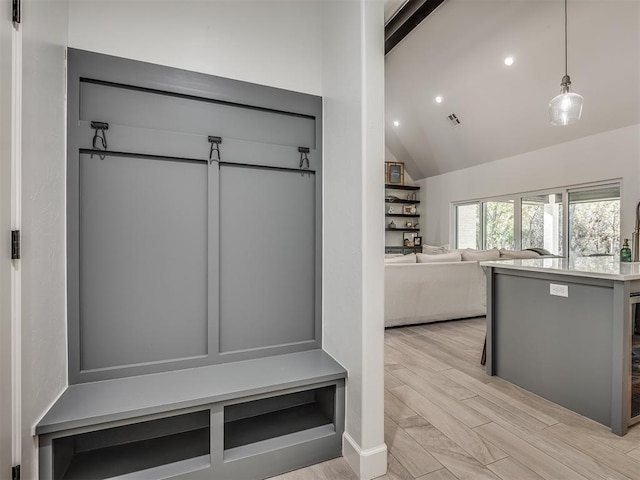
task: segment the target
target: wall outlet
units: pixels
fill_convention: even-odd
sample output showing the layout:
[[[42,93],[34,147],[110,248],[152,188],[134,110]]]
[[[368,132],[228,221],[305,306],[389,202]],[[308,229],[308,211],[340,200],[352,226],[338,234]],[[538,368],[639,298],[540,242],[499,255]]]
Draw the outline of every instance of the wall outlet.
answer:
[[[565,297],[568,297],[569,295],[568,289],[568,285],[562,285],[550,283],[550,295]]]

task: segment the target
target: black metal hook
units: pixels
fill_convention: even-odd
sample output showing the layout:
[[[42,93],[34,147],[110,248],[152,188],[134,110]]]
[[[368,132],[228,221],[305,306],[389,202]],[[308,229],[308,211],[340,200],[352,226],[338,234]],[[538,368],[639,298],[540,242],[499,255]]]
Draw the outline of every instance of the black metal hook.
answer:
[[[307,170],[310,168],[309,159],[307,155],[310,151],[311,150],[307,147],[298,147],[298,152],[300,152],[300,159],[299,168],[302,169]]]
[[[109,123],[103,122],[91,121],[91,126],[94,130],[94,135],[92,141],[92,146],[94,150],[101,150],[105,151],[108,149],[107,146],[106,131],[109,127]],[[104,161],[105,155],[99,155],[100,159]],[[91,154],[91,158],[93,158],[93,154]]]
[[[217,153],[217,161],[220,162],[221,160],[221,155],[220,151],[219,146],[222,142],[222,141],[221,137],[217,136],[208,136],[208,140],[211,144],[211,147],[209,157],[210,162],[214,161],[213,160],[213,152],[216,151]]]

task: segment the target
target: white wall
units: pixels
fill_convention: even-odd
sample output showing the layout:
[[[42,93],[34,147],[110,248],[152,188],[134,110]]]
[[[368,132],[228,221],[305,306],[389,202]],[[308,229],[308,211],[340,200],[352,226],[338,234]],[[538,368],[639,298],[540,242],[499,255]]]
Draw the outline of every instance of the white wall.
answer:
[[[35,440],[32,434],[32,428],[61,392],[66,383],[65,222],[65,119],[66,115],[65,90],[65,49],[68,31],[68,15],[66,1],[27,0],[23,4],[22,120],[22,256],[21,262],[22,294],[22,454],[23,478],[35,478],[37,474],[34,468],[36,464]]]
[[[635,208],[640,198],[640,124],[606,132],[558,145],[499,160],[469,168],[425,179],[419,182],[424,188],[424,198],[426,202],[426,229],[422,232],[426,242],[432,244],[454,243],[451,220],[451,203],[455,202],[594,182],[613,179],[622,179],[621,211],[621,236],[630,238],[635,224]]]
[[[324,249],[324,348],[348,369],[347,413],[344,449],[345,458],[361,478],[373,478],[386,472],[386,450],[383,426],[383,253],[384,234],[382,216],[384,206],[383,169],[384,148],[383,139],[383,7],[380,1],[360,0],[325,3],[324,12],[323,93],[325,102],[324,131]]]
[[[118,0],[108,1],[70,0],[69,19],[69,46],[76,48],[231,78],[313,94],[321,95],[321,71],[320,2],[309,0],[270,1],[228,0]]]

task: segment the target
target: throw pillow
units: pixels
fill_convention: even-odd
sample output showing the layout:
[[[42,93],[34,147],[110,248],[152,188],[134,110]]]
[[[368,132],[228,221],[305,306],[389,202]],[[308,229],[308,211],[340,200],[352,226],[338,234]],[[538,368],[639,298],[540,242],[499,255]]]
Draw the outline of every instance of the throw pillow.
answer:
[[[428,254],[433,255],[449,253],[450,251],[449,246],[448,244],[439,246],[433,246],[424,244],[422,247],[422,253],[424,254]]]
[[[459,251],[453,251],[453,252],[437,254],[431,254],[417,253],[416,255],[418,263],[424,263],[447,262],[457,262],[461,261],[461,255]]]
[[[541,255],[533,251],[527,250],[512,250],[500,249],[500,258],[505,259],[528,259],[537,258]]]
[[[474,250],[468,249],[461,252],[463,261],[482,261],[499,260],[500,256],[500,251],[496,248],[497,249],[485,250]]]
[[[397,257],[385,258],[385,264],[411,264],[416,263],[416,254],[412,253],[410,254]]]

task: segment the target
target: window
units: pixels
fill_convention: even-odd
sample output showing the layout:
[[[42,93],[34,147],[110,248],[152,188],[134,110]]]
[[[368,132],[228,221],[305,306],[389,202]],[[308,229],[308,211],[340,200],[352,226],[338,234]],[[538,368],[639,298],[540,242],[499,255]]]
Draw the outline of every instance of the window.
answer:
[[[559,255],[562,255],[563,250],[562,245],[563,241],[562,232],[563,218],[562,197],[562,193],[554,193],[556,194],[533,195],[522,198],[521,209],[521,249],[536,248],[541,248]]]
[[[457,243],[456,241],[457,248],[465,248],[478,249],[481,244],[480,239],[480,203],[474,203],[472,204],[460,205],[456,206],[456,219]]]
[[[611,256],[616,255],[620,248],[620,185],[609,185],[594,189],[577,190],[569,192],[569,250],[571,256]]]
[[[514,249],[514,200],[506,201],[493,201],[483,202],[483,216],[484,248],[488,249],[499,248]]]
[[[575,188],[564,188],[553,191],[528,193],[455,205],[455,244],[457,248],[469,248],[490,249],[494,248],[517,249],[543,249],[555,255],[588,256],[615,256],[620,248],[620,183]]]

